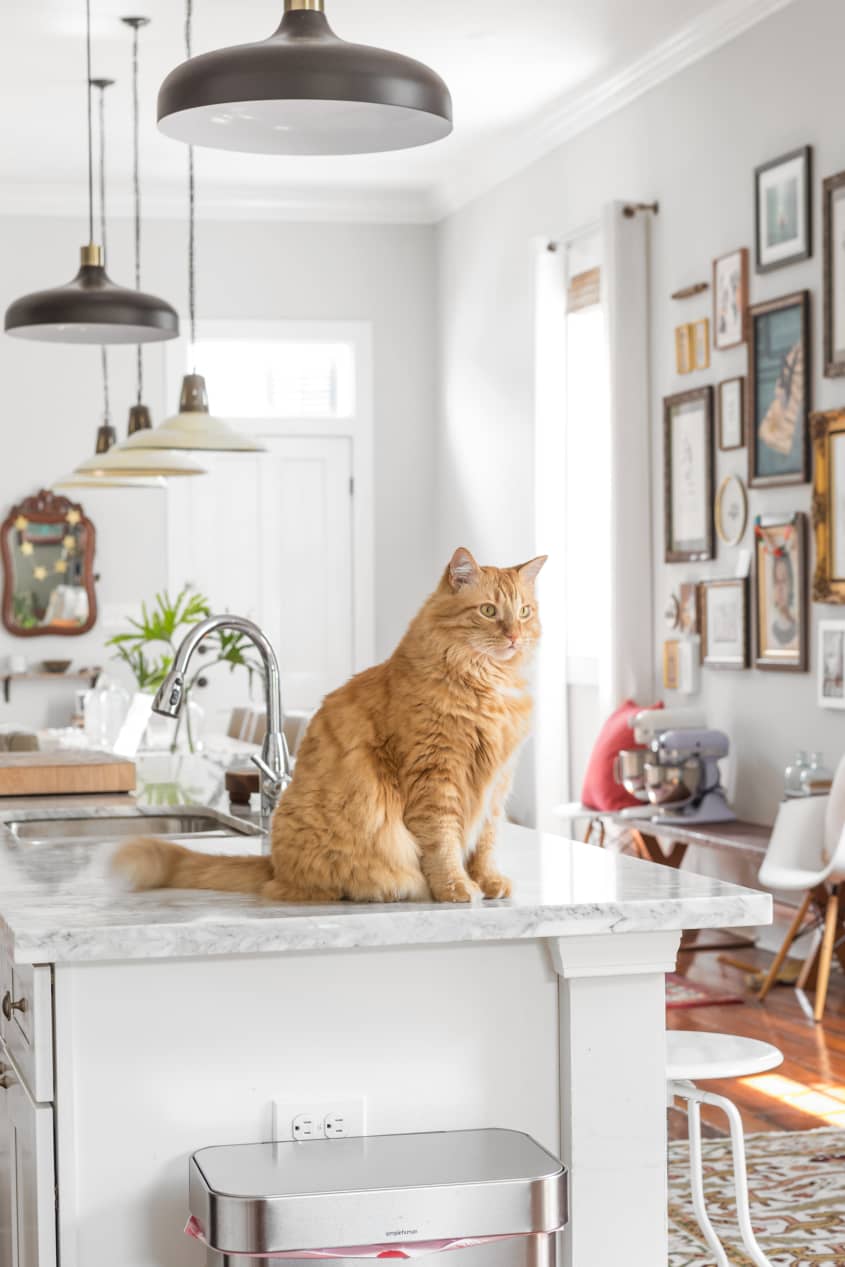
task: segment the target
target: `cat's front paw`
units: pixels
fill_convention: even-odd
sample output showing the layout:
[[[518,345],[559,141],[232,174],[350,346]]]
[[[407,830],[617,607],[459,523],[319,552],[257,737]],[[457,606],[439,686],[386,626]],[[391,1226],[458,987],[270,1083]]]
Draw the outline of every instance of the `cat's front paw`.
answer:
[[[485,898],[493,900],[511,897],[512,887],[510,879],[496,872],[490,872],[475,877]]]
[[[483,896],[482,888],[467,877],[455,876],[436,881],[428,880],[434,900],[439,902],[468,903],[481,900]]]

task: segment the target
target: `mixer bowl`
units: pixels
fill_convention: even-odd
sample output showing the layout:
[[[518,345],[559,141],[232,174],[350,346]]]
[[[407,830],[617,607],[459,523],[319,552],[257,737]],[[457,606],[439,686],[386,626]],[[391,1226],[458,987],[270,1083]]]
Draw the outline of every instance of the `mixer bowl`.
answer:
[[[658,806],[669,805],[678,806],[686,804],[693,799],[701,785],[703,767],[698,757],[691,757],[681,762],[658,762],[652,754],[646,753],[644,764],[644,778],[647,797],[650,803]]]
[[[647,748],[620,750],[614,761],[613,772],[615,781],[621,785],[632,795],[645,802],[647,798],[644,769],[645,760],[649,755]]]

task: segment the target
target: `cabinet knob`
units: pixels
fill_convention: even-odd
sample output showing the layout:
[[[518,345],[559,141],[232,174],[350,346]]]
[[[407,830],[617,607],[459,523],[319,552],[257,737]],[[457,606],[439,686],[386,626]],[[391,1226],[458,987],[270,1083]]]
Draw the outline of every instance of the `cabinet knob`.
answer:
[[[0,1077],[0,1089],[6,1090],[15,1084],[14,1076],[10,1073],[3,1073]]]
[[[4,996],[2,1002],[2,1011],[3,1015],[7,1021],[11,1021],[12,1017],[13,1011],[17,1011],[23,1013],[27,1012],[27,999],[13,1000],[11,992],[7,991]]]

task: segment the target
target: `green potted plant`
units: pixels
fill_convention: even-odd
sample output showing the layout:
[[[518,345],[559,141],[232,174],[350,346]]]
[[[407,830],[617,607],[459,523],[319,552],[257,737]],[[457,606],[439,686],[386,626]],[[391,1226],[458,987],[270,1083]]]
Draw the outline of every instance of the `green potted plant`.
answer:
[[[142,603],[140,620],[129,618],[130,630],[114,635],[106,644],[116,649],[116,656],[128,666],[140,691],[155,692],[167,676],[179,644],[188,628],[207,618],[212,613],[208,600],[190,585],[185,585],[173,600],[167,591],[156,594],[152,604]],[[170,747],[172,752],[177,751],[181,729],[184,722],[188,749],[192,754],[196,749],[190,714],[191,693],[196,686],[205,685],[207,672],[217,665],[228,664],[231,672],[240,667],[246,669],[250,684],[254,673],[262,674],[262,665],[251,655],[252,643],[240,633],[223,629],[211,633],[197,650],[203,654],[203,661],[186,683],[183,705]]]

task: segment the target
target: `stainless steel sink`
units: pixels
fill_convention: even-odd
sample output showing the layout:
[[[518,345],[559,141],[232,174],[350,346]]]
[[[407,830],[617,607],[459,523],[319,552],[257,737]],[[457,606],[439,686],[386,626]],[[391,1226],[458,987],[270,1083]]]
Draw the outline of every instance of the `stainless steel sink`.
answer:
[[[64,841],[118,840],[141,835],[153,835],[171,838],[220,838],[234,835],[261,836],[261,829],[254,824],[202,808],[185,808],[160,813],[140,811],[132,814],[94,815],[70,811],[66,814],[6,821],[5,827],[18,841],[30,844]]]

